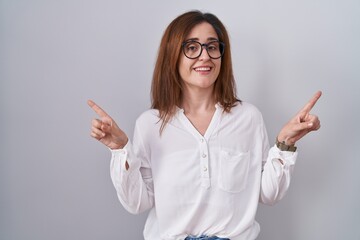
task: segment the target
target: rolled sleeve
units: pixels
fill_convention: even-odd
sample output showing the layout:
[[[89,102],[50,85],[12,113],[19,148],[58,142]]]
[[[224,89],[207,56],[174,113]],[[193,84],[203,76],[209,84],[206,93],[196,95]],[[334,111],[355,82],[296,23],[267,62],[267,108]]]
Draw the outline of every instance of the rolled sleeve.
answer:
[[[120,149],[110,149],[111,153],[111,166],[110,164],[111,171],[115,171],[120,174],[129,174],[132,169],[134,169],[134,167],[132,167],[128,169],[126,167],[126,162],[131,166],[136,165],[130,161],[134,161],[134,159],[130,157],[132,155],[132,145],[130,141],[128,141],[124,148]]]
[[[261,202],[267,204],[272,205],[282,199],[286,193],[290,185],[291,176],[293,172],[297,157],[298,153],[297,152],[281,151],[274,145],[269,151],[268,157],[263,167],[261,189]]]
[[[152,179],[143,179],[142,172],[146,171],[146,168],[142,167],[142,159],[139,155],[134,153],[134,145],[130,141],[121,149],[111,150],[111,154],[110,173],[112,181],[117,193],[117,195],[124,208],[131,213],[136,214],[145,211],[153,206]],[[127,162],[129,166],[127,170],[126,166]]]

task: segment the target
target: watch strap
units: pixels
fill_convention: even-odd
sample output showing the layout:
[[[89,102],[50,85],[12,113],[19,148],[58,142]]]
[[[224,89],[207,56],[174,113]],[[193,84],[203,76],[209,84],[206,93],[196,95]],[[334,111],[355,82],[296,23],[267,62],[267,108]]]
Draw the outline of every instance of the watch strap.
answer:
[[[285,144],[285,141],[282,142],[278,141],[277,137],[276,140],[276,146],[282,151],[286,151],[295,152],[297,148],[295,145],[289,145]]]

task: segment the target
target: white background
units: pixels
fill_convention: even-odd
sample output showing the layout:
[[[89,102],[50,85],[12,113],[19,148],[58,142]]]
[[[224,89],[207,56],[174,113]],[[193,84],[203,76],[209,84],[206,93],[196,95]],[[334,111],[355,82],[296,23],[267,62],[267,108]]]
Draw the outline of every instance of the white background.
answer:
[[[153,68],[162,33],[171,20],[188,10],[198,9],[216,14],[226,26],[231,37],[233,62],[239,97],[256,105],[263,112],[271,143],[285,122],[301,108],[318,89],[324,94],[312,111],[321,118],[322,129],[298,142],[299,156],[289,193],[280,203],[272,207],[260,206],[257,217],[262,229],[258,239],[279,240],[360,239],[360,193],[359,160],[360,84],[360,2],[356,0],[323,0],[187,1],[154,0],[150,1],[80,0],[0,0],[0,205],[0,240],[121,239],[142,239],[142,231],[146,214],[134,216],[126,212],[118,201],[109,176],[110,151],[89,137],[91,119],[96,116],[85,102],[90,98],[99,103],[131,137],[136,117],[150,106],[149,94]]]

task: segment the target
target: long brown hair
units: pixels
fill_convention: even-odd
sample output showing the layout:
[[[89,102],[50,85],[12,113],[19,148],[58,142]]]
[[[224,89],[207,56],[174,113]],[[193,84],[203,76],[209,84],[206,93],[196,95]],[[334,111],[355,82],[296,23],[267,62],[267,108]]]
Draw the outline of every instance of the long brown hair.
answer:
[[[159,117],[162,121],[160,131],[161,132],[169,121],[174,116],[177,106],[180,106],[182,99],[182,87],[181,78],[178,69],[179,60],[182,53],[181,49],[181,45],[186,39],[193,27],[201,23],[206,22],[212,25],[217,34],[220,41],[225,43],[225,47],[219,75],[214,85],[214,98],[223,108],[225,112],[230,112],[231,108],[239,101],[236,96],[236,88],[233,73],[231,57],[229,37],[225,27],[217,17],[210,13],[203,13],[199,11],[190,11],[179,16],[172,21],[164,32],[160,45],[157,59],[154,71],[151,90],[152,100],[152,108],[159,110]]]

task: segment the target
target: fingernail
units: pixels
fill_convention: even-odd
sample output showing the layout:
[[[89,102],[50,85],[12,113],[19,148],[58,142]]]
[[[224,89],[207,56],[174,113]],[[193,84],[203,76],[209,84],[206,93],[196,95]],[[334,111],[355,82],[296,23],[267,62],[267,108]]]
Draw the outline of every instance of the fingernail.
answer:
[[[313,125],[313,123],[311,122],[307,124],[309,125],[307,126],[312,127]]]

